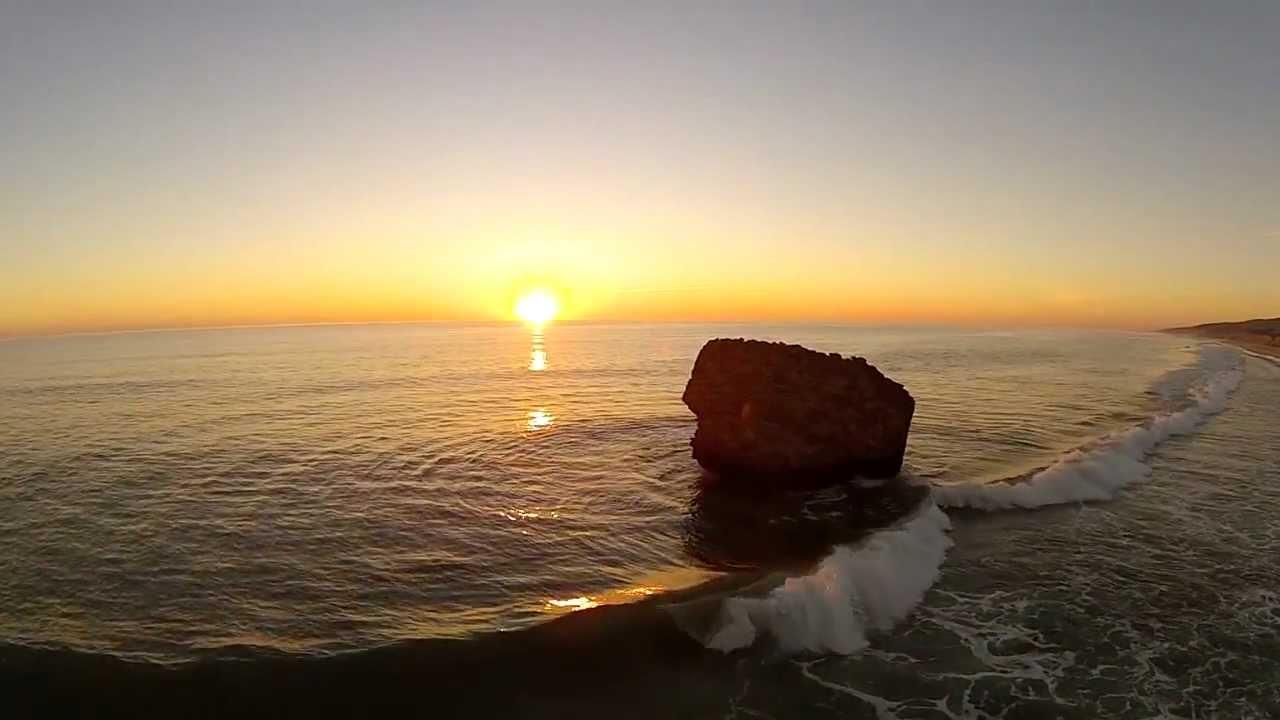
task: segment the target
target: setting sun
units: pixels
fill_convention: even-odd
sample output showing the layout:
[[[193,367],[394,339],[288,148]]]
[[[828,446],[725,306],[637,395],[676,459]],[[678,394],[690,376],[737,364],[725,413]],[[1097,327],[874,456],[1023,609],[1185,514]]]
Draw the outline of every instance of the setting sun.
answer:
[[[515,314],[524,321],[532,325],[539,326],[544,325],[554,319],[559,309],[559,305],[556,299],[551,293],[541,289],[531,291],[520,297],[515,306]]]

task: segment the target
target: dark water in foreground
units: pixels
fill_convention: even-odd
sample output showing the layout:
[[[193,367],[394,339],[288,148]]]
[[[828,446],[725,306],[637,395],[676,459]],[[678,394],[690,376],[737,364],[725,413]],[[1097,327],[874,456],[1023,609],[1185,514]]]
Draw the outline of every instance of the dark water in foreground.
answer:
[[[161,333],[0,343],[0,677],[24,714],[57,709],[170,715],[195,711],[364,714],[393,708],[427,715],[775,717],[1272,717],[1280,714],[1280,574],[1275,563],[1280,493],[1280,441],[1275,434],[1280,368],[1270,362],[1165,336],[1058,332],[991,333],[810,327],[555,327],[535,343],[516,329],[396,326]],[[686,444],[694,423],[678,398],[701,341],[725,335],[777,338],[866,357],[911,390],[918,404],[904,482],[887,488],[846,488],[758,503],[702,490]]]

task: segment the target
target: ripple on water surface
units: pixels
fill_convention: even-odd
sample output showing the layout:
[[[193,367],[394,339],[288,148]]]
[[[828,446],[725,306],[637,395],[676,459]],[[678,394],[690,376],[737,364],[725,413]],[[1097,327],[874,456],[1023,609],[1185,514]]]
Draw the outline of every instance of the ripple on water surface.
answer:
[[[732,501],[705,496],[687,446],[694,420],[678,399],[697,350],[711,336],[780,338],[825,350],[864,355],[911,390],[919,402],[907,465],[935,482],[990,481],[1042,468],[1066,450],[1160,410],[1169,401],[1150,389],[1168,369],[1193,362],[1195,354],[1179,338],[1111,333],[983,333],[953,330],[673,325],[551,328],[536,338],[516,328],[432,326],[293,328],[140,334],[19,341],[0,346],[0,528],[14,549],[0,558],[0,628],[6,639],[168,659],[182,659],[202,649],[240,643],[310,653],[360,648],[400,638],[458,636],[486,629],[521,627],[563,612],[691,584],[716,574],[814,557],[843,537],[838,525],[795,532],[784,511],[734,532]]]

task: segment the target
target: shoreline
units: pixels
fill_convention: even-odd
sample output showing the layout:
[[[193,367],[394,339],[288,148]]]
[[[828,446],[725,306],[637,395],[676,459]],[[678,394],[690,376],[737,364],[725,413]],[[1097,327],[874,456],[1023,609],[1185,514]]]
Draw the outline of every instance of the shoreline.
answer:
[[[696,682],[733,686],[743,655],[718,650],[705,644],[720,622],[722,603],[732,597],[764,596],[792,576],[813,571],[808,560],[796,565],[724,573],[695,584],[626,603],[607,604],[565,614],[519,630],[483,632],[470,637],[407,639],[359,650],[323,655],[301,655],[255,647],[226,646],[193,660],[170,664],[131,660],[105,653],[0,641],[0,691],[23,718],[91,714],[101,717],[172,717],[176,715],[258,717],[288,717],[416,715],[450,717],[543,715],[577,717],[625,695],[629,706],[615,716],[647,718],[666,715],[665,692]],[[914,502],[907,512],[844,541],[861,543],[876,532],[908,523],[932,506],[929,493],[904,485]],[[698,696],[698,716],[717,714],[719,697],[715,693]]]
[[[1280,317],[1236,321],[1208,323],[1192,326],[1169,328],[1160,331],[1169,334],[1186,336],[1228,344],[1248,352],[1273,360],[1280,360]]]
[[[1280,361],[1280,347],[1276,346],[1261,345],[1252,343],[1238,341],[1226,338],[1206,337],[1204,339],[1214,340],[1276,361]]]
[[[1226,336],[1211,335],[1192,332],[1166,330],[1165,333],[1208,341],[1218,342],[1229,345],[1276,360],[1280,362],[1280,346],[1257,343]]]
[[[1226,339],[1220,339],[1221,341],[1234,346],[1258,355],[1264,356],[1273,360],[1280,361],[1280,346],[1255,344],[1239,342]]]

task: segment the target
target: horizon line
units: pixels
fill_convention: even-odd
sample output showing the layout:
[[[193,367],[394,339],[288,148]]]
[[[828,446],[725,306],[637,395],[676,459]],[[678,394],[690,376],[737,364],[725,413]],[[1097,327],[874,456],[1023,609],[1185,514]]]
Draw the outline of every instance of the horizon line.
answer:
[[[952,327],[956,328],[1098,330],[1138,332],[1157,332],[1195,326],[1168,326],[1164,327],[1074,324],[1049,322],[1025,323],[1005,321],[979,322],[938,320],[906,321],[875,321],[802,319],[756,320],[747,319],[719,320],[680,320],[574,319],[557,321],[551,324],[576,326],[607,325],[750,325],[856,327]],[[322,327],[349,327],[394,325],[487,326],[524,325],[523,321],[483,319],[447,320],[408,319],[409,320],[307,321],[271,323],[240,323],[184,326],[180,325],[148,327],[23,333],[0,335],[0,342],[27,340],[179,332],[204,332],[253,329],[276,329]]]

